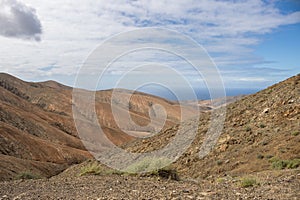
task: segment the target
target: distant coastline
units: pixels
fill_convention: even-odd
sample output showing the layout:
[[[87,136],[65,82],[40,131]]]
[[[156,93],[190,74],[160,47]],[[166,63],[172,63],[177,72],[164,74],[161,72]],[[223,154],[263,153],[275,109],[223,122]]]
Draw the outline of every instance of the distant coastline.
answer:
[[[253,94],[263,89],[259,88],[226,88],[225,90],[226,92],[226,96],[231,96],[246,95]],[[177,100],[176,96],[169,91],[165,90],[161,90],[156,88],[152,88],[152,89],[147,88],[147,90],[139,90],[139,91],[154,95],[170,100],[175,101]],[[211,99],[209,92],[207,89],[197,89],[199,90],[195,90],[197,97],[198,100],[207,100]],[[193,97],[188,95],[183,94],[186,92],[184,90],[180,91],[182,92],[181,95],[185,98],[180,100],[189,100],[193,99]]]

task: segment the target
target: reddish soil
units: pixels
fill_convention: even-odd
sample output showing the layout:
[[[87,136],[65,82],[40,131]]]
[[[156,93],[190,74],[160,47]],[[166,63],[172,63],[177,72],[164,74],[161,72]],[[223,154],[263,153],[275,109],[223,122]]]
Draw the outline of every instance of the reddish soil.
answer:
[[[49,81],[38,83],[26,82],[7,74],[1,73],[0,76],[0,163],[0,180],[14,179],[20,173],[29,171],[38,174],[43,177],[49,177],[64,169],[71,164],[79,163],[91,157],[80,140],[73,120],[72,105],[76,107],[76,103],[72,103],[72,88],[60,84],[53,81]],[[129,110],[131,117],[137,124],[146,125],[150,122],[149,117],[149,112],[152,104],[159,104],[165,106],[168,116],[164,128],[168,128],[178,123],[180,116],[180,108],[178,103],[168,101],[158,97],[137,92],[131,97]],[[95,100],[98,119],[105,134],[115,145],[121,145],[135,138],[119,129],[115,122],[111,109],[111,102],[112,90],[105,91],[97,91]],[[117,108],[122,120],[122,114],[128,110],[128,105],[124,102],[124,97],[130,95],[130,91],[119,89],[115,91],[118,98],[113,100],[117,102]],[[148,134],[155,126],[155,122],[153,127],[148,130],[136,130],[134,126],[123,125],[124,130],[131,131],[138,135],[143,135]],[[91,124],[86,123],[85,126],[85,135],[93,134],[96,128]],[[187,112],[193,115],[194,111],[191,106],[186,106]],[[87,116],[81,116],[83,121]]]

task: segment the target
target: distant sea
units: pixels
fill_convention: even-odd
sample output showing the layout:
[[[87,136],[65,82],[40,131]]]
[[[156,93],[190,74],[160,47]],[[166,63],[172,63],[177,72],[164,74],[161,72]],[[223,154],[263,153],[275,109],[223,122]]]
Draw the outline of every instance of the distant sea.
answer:
[[[170,91],[165,89],[151,88],[147,88],[139,90],[139,91],[158,96],[169,100],[176,101],[177,99],[175,95]],[[260,88],[225,88],[226,96],[233,96],[244,95],[253,94],[263,89]],[[206,100],[211,99],[209,92],[207,89],[195,89],[195,92],[198,100]],[[181,97],[180,101],[181,100],[189,100],[194,99],[193,96],[187,94],[185,93],[188,93],[183,90],[178,90],[177,92]]]

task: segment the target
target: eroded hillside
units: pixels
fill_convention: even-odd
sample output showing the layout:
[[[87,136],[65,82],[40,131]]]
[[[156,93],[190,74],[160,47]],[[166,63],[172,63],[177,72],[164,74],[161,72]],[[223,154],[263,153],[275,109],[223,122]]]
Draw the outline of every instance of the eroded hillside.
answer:
[[[91,157],[90,153],[86,151],[84,146],[79,138],[74,122],[72,110],[72,105],[76,107],[72,101],[72,88],[52,81],[48,81],[39,83],[26,82],[7,74],[1,73],[0,76],[0,160],[0,174],[1,180],[8,179],[12,179],[20,173],[29,171],[33,173],[48,177],[56,174],[72,164],[79,163]],[[165,129],[175,125],[180,120],[180,108],[178,103],[168,101],[154,96],[141,93],[135,93],[130,100],[130,108],[122,101],[126,95],[130,95],[129,91],[119,89],[115,91],[119,98],[114,99],[117,103],[116,108],[122,113],[129,110],[131,117],[137,124],[144,125],[149,124],[149,111],[152,104],[161,104],[166,108],[168,115],[165,125]],[[134,139],[132,135],[125,134],[118,126],[115,122],[111,109],[111,97],[113,90],[97,91],[95,100],[97,116],[100,124],[106,135],[111,141],[117,145],[123,144]],[[148,134],[153,126],[148,130],[136,130],[135,127],[127,126],[125,131],[134,131],[134,134],[139,135]],[[86,126],[86,134],[91,134],[94,130],[92,124]],[[188,106],[186,108],[189,113],[193,114],[194,110]],[[84,115],[82,120],[85,120]]]
[[[224,125],[224,129],[216,145],[209,155],[200,160],[198,154],[210,124],[210,113],[202,113],[199,121],[195,120],[188,123],[199,124],[198,133],[190,148],[171,166],[184,176],[198,178],[203,177],[232,175],[232,176],[268,170],[272,169],[272,162],[278,162],[286,160],[297,162],[300,157],[300,75],[297,75],[257,93],[252,95],[247,96],[227,106],[226,115],[226,119]],[[135,152],[145,152],[150,151],[164,147],[174,136],[179,126],[175,126],[149,139],[138,140],[131,143],[125,147],[130,151]]]

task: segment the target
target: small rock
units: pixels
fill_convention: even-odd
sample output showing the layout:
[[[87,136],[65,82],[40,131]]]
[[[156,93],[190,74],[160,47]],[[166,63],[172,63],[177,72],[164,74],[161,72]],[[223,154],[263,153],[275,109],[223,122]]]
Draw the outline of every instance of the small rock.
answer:
[[[189,190],[185,189],[181,192],[185,193],[189,193]]]
[[[288,101],[288,104],[294,103],[294,99],[292,99]]]
[[[189,198],[187,199],[194,199],[196,197],[192,196],[189,195],[185,197]]]
[[[199,194],[203,196],[208,196],[210,194],[207,192],[200,192]]]
[[[263,111],[263,113],[268,113],[270,109],[269,108],[265,108]]]

